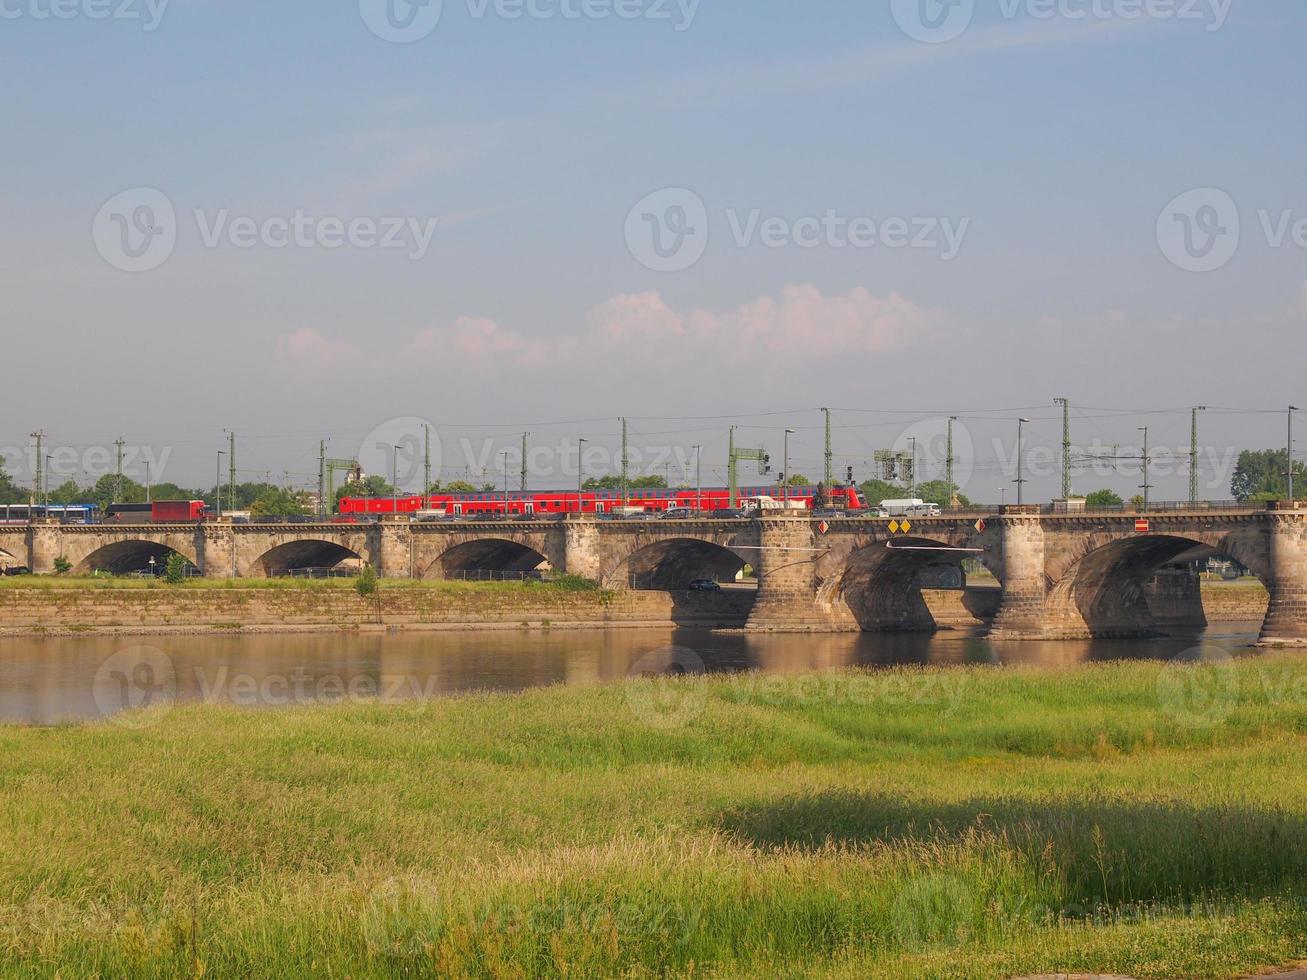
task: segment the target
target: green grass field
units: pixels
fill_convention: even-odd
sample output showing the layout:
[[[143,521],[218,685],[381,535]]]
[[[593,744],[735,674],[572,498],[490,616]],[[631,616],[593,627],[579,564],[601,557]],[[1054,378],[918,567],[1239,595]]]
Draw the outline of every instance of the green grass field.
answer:
[[[255,711],[208,706],[163,707],[94,726],[0,730],[0,974],[19,976],[664,976],[999,977],[1068,970],[1152,977],[1224,977],[1307,958],[1307,658],[1278,654],[1179,667],[1139,662],[1048,672],[971,667],[793,677],[684,678],[397,705],[363,704]]]

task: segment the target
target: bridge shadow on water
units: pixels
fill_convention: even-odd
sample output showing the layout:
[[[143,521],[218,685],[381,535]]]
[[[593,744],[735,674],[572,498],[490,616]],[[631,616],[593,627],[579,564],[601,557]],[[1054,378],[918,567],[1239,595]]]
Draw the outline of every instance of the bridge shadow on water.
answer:
[[[740,631],[706,629],[695,624],[701,607],[687,606],[683,625],[672,633],[674,645],[695,652],[709,673],[754,670],[783,673],[846,668],[886,668],[908,666],[1040,666],[1053,668],[1112,661],[1192,659],[1198,650],[1220,649],[1236,656],[1256,639],[1256,624],[1230,624],[1204,631],[1142,639],[1096,639],[1029,641],[992,641],[978,630],[966,630],[815,633],[747,633]]]
[[[1104,906],[1116,908],[1158,902],[1185,905],[1229,898],[1303,894],[1307,882],[1307,817],[1270,809],[1238,805],[1207,806],[1207,808],[1178,802],[1085,801],[1004,796],[974,797],[950,802],[884,794],[833,791],[754,802],[719,813],[718,825],[735,839],[768,850],[887,845],[921,856],[923,866],[956,848],[974,861],[1013,859],[1027,881],[1038,881],[1038,891],[1049,904],[1044,910],[1082,916]]]

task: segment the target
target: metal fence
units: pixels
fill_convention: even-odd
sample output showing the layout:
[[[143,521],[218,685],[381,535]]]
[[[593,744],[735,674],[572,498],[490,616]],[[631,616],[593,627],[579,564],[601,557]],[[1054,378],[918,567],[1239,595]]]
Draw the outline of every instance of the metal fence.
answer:
[[[540,570],[526,570],[465,569],[448,572],[444,575],[447,580],[484,582],[489,581],[513,582],[532,581],[543,581],[546,577]]]

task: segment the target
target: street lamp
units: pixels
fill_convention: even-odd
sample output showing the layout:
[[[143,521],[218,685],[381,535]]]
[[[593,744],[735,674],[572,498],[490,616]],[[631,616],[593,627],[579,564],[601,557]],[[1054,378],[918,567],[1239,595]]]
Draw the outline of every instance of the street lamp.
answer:
[[[221,491],[221,468],[222,458],[227,454],[224,450],[217,451],[215,470],[215,517],[221,517],[222,510]]]
[[[1006,486],[1000,487],[1001,499],[1001,507],[1005,506],[1006,502]]]
[[[583,456],[584,446],[590,440],[583,438],[578,438],[578,465],[577,488],[577,509],[578,515],[582,510],[582,501],[581,497],[583,482]]]
[[[50,503],[49,494],[49,475],[52,461],[54,457],[48,454],[45,458],[45,465],[43,475],[43,490],[45,510],[45,516],[48,520],[49,514]]]
[[[1146,510],[1148,505],[1151,487],[1149,481],[1148,426],[1141,426],[1137,429],[1142,433],[1142,472],[1143,482],[1141,486],[1143,493],[1143,505]]]
[[[1294,500],[1294,477],[1292,464],[1293,448],[1293,415],[1295,411],[1300,410],[1295,406],[1290,405],[1288,411],[1288,445],[1287,443],[1288,497],[1289,500]]]
[[[912,498],[916,499],[917,485],[916,456],[916,437],[909,437],[911,449],[911,494]]]
[[[702,502],[701,457],[702,445],[696,445],[692,447],[695,451],[696,475],[696,505],[695,510],[697,515],[702,512]]]
[[[788,492],[790,481],[789,454],[788,446],[789,436],[795,434],[795,430],[788,428],[784,430],[783,449],[782,495],[782,500],[788,503]]]
[[[399,515],[398,501],[397,470],[398,466],[398,455],[402,447],[398,445],[392,445],[392,498],[393,514]]]
[[[1030,422],[1030,418],[1018,418],[1017,466],[1017,475],[1014,481],[1017,485],[1017,506],[1023,505],[1025,479],[1023,473],[1023,425]]]
[[[503,496],[505,517],[509,514],[508,466],[508,460],[509,452],[505,450],[501,452],[504,485]]]

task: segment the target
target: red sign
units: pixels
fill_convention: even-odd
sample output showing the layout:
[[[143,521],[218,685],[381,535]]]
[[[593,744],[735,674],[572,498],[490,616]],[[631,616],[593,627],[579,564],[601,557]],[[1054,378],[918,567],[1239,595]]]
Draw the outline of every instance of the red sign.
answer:
[[[979,533],[983,533],[987,525],[983,519],[978,519],[974,525],[975,530]]]
[[[821,534],[824,535],[828,532],[830,526],[827,522],[823,520],[816,526]]]
[[[1150,531],[1150,522],[1145,519],[1137,519],[1135,523],[1135,531],[1139,533],[1146,533]]]

